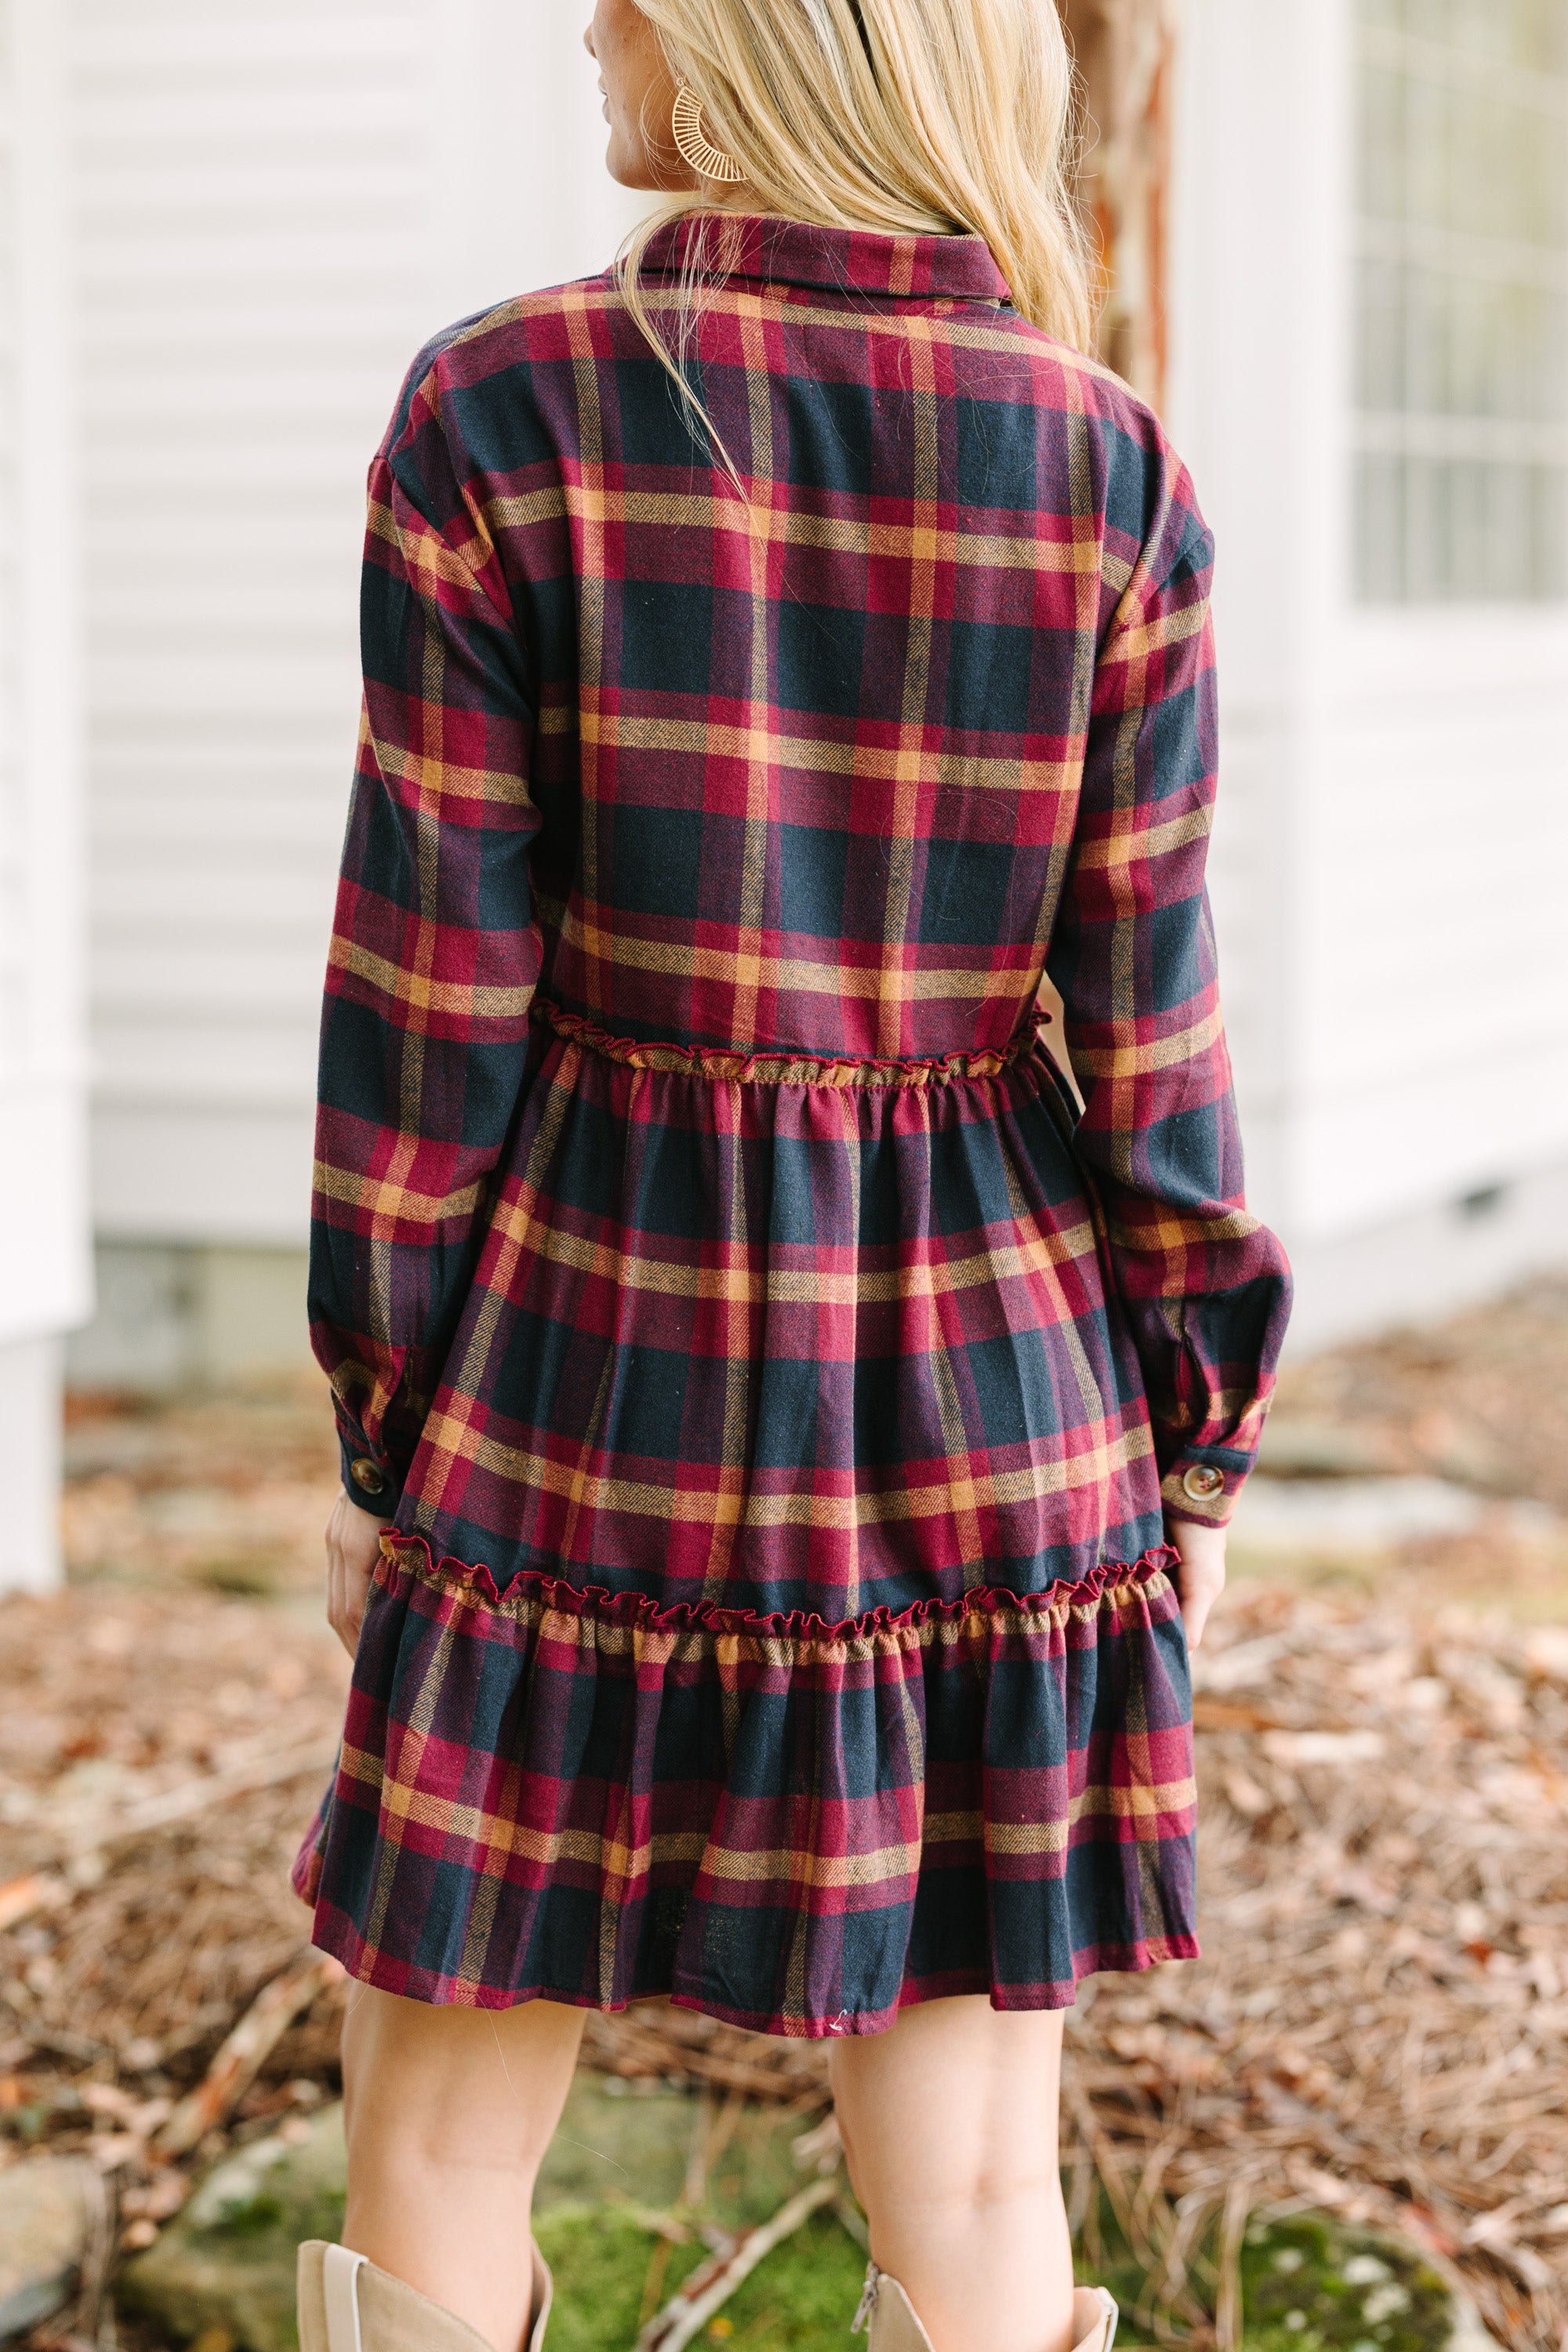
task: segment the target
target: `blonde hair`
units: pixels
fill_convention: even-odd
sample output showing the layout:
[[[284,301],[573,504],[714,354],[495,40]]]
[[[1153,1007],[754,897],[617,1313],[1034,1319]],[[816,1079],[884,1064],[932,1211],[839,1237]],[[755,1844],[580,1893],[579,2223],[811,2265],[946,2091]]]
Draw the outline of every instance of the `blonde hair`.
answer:
[[[986,241],[1021,315],[1065,342],[1087,350],[1092,330],[1089,247],[1073,194],[1074,74],[1055,0],[635,0],[658,31],[670,70],[700,101],[704,132],[742,169],[744,209],[819,226],[903,235],[972,233]],[[616,282],[627,310],[678,385],[684,406],[739,490],[740,478],[687,376],[686,365],[705,292],[734,262],[717,194],[700,188],[670,198],[640,224],[617,256]],[[690,238],[678,287],[673,349],[656,327],[637,276],[646,245],[660,226],[688,215],[718,213],[714,235]]]

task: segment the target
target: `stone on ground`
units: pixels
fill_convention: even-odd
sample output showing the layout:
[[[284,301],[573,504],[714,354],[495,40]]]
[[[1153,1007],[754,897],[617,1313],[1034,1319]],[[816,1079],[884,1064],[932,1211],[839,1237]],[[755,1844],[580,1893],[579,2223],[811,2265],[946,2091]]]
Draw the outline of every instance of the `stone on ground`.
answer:
[[[535,2210],[542,2214],[559,2206],[625,2202],[661,2211],[693,2200],[724,2226],[746,2225],[770,2216],[807,2178],[794,2162],[790,2140],[806,2126],[798,2116],[781,2119],[777,2110],[752,2105],[723,2116],[714,2132],[714,2109],[706,2102],[664,2084],[584,2074],[578,2074],[538,2183]],[[711,2147],[711,2161],[703,2162],[703,2148]]]
[[[185,2343],[214,2328],[224,2330],[244,2352],[292,2352],[295,2346],[295,2273],[297,2247],[308,2238],[337,2239],[343,2216],[344,2153],[341,2105],[321,2109],[299,2140],[275,2137],[255,2142],[215,2168],[154,2246],[127,2265],[117,2293],[123,2308],[157,2323],[174,2339]]]
[[[89,2197],[98,2183],[95,2168],[87,2158],[34,2156],[0,2170],[0,2343],[23,2335],[61,2309],[74,2293],[92,2231],[93,2208]]]
[[[803,2183],[789,2146],[802,2121],[751,2106],[713,2132],[714,2107],[683,2092],[579,2074],[537,2187],[536,2213],[547,2256],[565,2263],[561,2319],[552,2326],[552,2352],[596,2341],[592,2318],[567,2313],[586,2242],[597,2242],[601,2261],[613,2251],[635,2307],[662,2241],[643,2228],[637,2216],[700,2200],[705,2213],[729,2228],[764,2219]],[[341,2106],[321,2109],[300,2138],[259,2140],[215,2168],[153,2248],[129,2264],[118,2291],[126,2309],[155,2321],[178,2341],[221,2328],[242,2352],[292,2352],[296,2248],[306,2238],[337,2238],[344,2207],[344,2156]],[[688,2246],[670,2250],[668,2292],[706,2249],[694,2232]],[[604,2303],[608,2282],[601,2268],[590,2303]]]

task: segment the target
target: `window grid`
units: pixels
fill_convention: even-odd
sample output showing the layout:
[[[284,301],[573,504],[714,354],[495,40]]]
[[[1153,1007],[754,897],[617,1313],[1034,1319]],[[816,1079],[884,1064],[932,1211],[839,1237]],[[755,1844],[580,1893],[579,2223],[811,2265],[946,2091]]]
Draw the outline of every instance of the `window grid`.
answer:
[[[1568,596],[1568,0],[1358,0],[1360,138],[1355,496],[1357,592],[1366,602],[1544,601]]]

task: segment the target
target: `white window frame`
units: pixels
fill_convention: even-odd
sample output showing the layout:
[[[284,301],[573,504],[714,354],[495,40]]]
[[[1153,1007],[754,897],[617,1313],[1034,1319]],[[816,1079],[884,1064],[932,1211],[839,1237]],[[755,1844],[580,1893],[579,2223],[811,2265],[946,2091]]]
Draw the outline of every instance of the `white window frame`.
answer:
[[[1555,419],[1422,409],[1372,410],[1352,394],[1352,430],[1347,488],[1354,511],[1352,593],[1358,608],[1372,613],[1461,608],[1549,610],[1568,601],[1568,570],[1539,591],[1467,597],[1442,578],[1443,554],[1430,546],[1424,504],[1406,500],[1400,523],[1403,543],[1390,550],[1383,572],[1398,574],[1398,587],[1373,586],[1363,550],[1363,459],[1427,460],[1494,469],[1481,487],[1492,508],[1482,528],[1491,536],[1483,570],[1500,575],[1510,569],[1510,518],[1501,510],[1500,467],[1556,468],[1561,515],[1568,520],[1568,365],[1566,359],[1561,408]],[[1568,237],[1558,250],[1432,224],[1379,219],[1361,210],[1358,188],[1350,204],[1352,244],[1349,300],[1359,310],[1352,337],[1360,335],[1361,274],[1366,263],[1422,269],[1496,289],[1531,284],[1568,299]],[[1563,121],[1563,154],[1568,160],[1568,77],[1489,59],[1395,27],[1370,26],[1351,0],[1348,104],[1353,120],[1359,117],[1362,73],[1370,65],[1400,73],[1419,68],[1421,79],[1439,86],[1469,87],[1479,80],[1504,101],[1544,107]],[[1407,375],[1416,368],[1405,324]],[[1352,185],[1359,181],[1363,158],[1352,158]]]

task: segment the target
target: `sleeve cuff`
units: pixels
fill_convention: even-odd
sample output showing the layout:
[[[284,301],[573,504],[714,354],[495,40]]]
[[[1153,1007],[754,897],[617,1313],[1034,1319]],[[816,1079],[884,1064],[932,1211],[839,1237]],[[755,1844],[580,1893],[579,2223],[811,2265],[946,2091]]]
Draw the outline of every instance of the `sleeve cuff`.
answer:
[[[395,1517],[402,1497],[402,1483],[395,1471],[362,1441],[340,1432],[341,1467],[343,1490],[351,1501],[369,1514],[384,1519]]]
[[[1253,1462],[1253,1455],[1225,1448],[1184,1449],[1167,1467],[1160,1488],[1165,1517],[1221,1528],[1229,1521]]]

